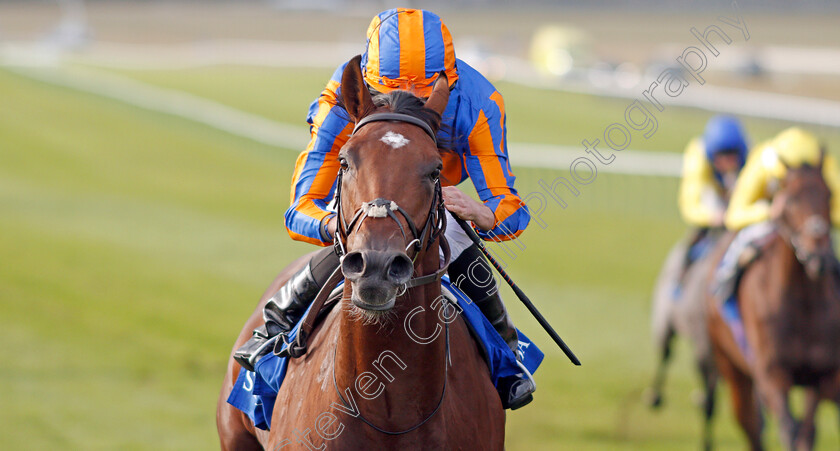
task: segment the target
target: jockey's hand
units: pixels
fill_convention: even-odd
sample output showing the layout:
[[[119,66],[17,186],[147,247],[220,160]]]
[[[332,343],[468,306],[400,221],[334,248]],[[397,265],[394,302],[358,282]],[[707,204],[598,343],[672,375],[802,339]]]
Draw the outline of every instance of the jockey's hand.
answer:
[[[787,200],[787,196],[780,192],[774,196],[774,197],[770,206],[769,215],[771,220],[776,220],[780,218],[783,214],[784,210]]]
[[[490,208],[468,196],[456,187],[452,186],[447,186],[442,188],[442,192],[446,209],[462,219],[471,221],[482,230],[491,230],[495,225],[495,216]]]
[[[711,222],[711,226],[715,228],[723,227],[725,222],[725,215],[726,211],[724,209],[720,209],[715,211],[712,218]]]
[[[337,226],[337,216],[335,215],[328,220],[327,227],[326,227],[328,232],[330,236],[335,237]]]

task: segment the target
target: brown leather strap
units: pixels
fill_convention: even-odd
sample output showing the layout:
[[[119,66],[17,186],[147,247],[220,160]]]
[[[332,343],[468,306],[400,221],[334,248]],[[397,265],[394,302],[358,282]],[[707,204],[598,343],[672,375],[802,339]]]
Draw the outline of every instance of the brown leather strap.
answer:
[[[303,318],[294,341],[290,343],[284,352],[278,353],[280,356],[284,353],[293,358],[299,357],[306,354],[308,338],[315,326],[318,317],[321,311],[333,290],[343,278],[340,265],[333,272],[316,297],[307,313]]]
[[[451,251],[447,241],[442,234],[440,237],[440,246],[444,254],[444,261],[440,268],[434,273],[410,279],[407,283],[405,287],[410,288],[436,282],[440,279],[447,270],[451,261]]]
[[[421,119],[407,114],[388,112],[383,112],[381,113],[375,113],[362,118],[355,126],[352,134],[354,134],[365,125],[372,122],[383,121],[393,121],[410,123],[419,127],[425,131],[437,145],[437,138],[435,132],[429,124]]]

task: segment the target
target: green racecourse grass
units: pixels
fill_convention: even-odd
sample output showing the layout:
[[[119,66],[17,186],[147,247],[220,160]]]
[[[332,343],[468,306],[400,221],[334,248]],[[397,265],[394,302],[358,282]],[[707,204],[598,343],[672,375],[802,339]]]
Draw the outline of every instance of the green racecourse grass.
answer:
[[[282,215],[288,203],[288,183],[297,149],[276,149],[192,123],[90,95],[38,83],[0,70],[0,339],[7,356],[0,363],[0,449],[216,449],[214,414],[216,398],[231,344],[266,285],[283,266],[312,247],[291,241],[283,230]],[[582,360],[583,367],[573,368],[511,295],[505,294],[517,322],[548,354],[536,377],[540,388],[532,405],[508,415],[508,449],[602,450],[607,449],[693,450],[699,445],[700,417],[688,396],[696,384],[685,344],[678,347],[663,412],[648,412],[640,398],[652,374],[654,359],[648,331],[649,292],[668,247],[684,232],[673,205],[677,180],[601,175],[563,210],[553,205],[544,216],[546,230],[532,224],[521,240],[527,247],[508,268]],[[278,120],[302,123],[309,101],[320,90],[329,71],[209,68],[189,71],[124,73],[144,81],[187,91]],[[500,85],[506,97],[511,140],[574,144],[621,117],[626,102]],[[660,130],[652,140],[634,147],[667,150],[680,149],[708,115],[676,108],[661,115]],[[716,434],[721,449],[743,449],[724,391],[720,395]],[[820,449],[835,449],[838,441],[835,409],[824,407],[820,412]],[[560,171],[518,168],[520,192],[536,191],[538,179],[553,180]],[[779,125],[749,120],[750,130],[759,137],[769,136]],[[772,427],[766,437],[776,443]]]

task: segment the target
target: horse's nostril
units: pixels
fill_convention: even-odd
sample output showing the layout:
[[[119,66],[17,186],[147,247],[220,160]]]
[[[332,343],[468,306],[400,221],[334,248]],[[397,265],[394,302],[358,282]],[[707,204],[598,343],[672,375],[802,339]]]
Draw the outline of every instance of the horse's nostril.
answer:
[[[404,254],[397,254],[392,260],[388,269],[388,278],[393,282],[399,284],[406,283],[410,278],[413,272],[413,265],[411,260]]]
[[[813,280],[819,279],[823,274],[824,270],[824,266],[822,258],[817,257],[813,257],[808,260],[805,266],[806,274]]]
[[[345,277],[352,280],[352,279],[360,277],[363,273],[365,269],[365,259],[363,253],[358,251],[347,253],[344,257],[341,264],[342,271]]]

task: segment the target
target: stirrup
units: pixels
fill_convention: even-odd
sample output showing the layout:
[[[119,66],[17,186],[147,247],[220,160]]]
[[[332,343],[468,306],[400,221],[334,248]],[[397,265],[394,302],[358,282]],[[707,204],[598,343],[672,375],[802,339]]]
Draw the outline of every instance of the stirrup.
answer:
[[[254,335],[242,346],[234,352],[234,358],[242,367],[248,371],[255,372],[255,367],[260,358],[267,354],[274,348],[274,345],[277,340],[277,336],[271,337],[267,337],[261,333],[257,333],[256,329]],[[268,338],[254,350],[249,352],[247,349],[249,345],[253,341]]]
[[[522,373],[532,385],[533,389],[532,393],[536,391],[536,387],[537,387],[536,383],[531,373],[530,372],[521,361],[517,358],[516,360],[517,366],[521,369],[523,373]]]
[[[533,399],[533,394],[536,390],[536,384],[531,374],[517,358],[517,364],[523,372],[507,378],[510,382],[503,383],[499,394],[502,399],[503,408],[512,410],[516,410],[530,403]],[[515,391],[519,391],[520,387],[522,392],[516,397],[511,399]]]

